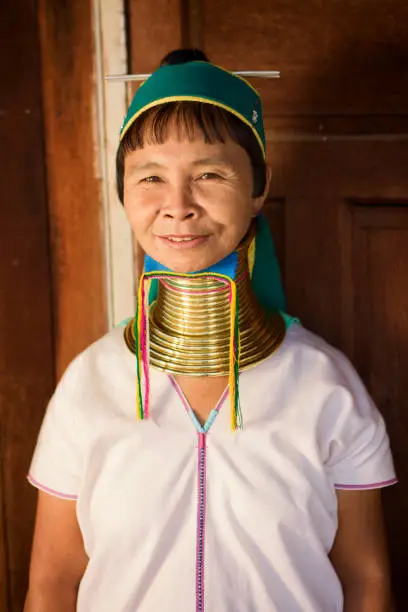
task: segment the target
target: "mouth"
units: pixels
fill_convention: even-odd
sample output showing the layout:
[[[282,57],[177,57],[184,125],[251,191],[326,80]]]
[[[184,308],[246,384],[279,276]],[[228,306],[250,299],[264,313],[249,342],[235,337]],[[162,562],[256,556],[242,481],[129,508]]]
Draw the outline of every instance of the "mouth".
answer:
[[[166,245],[176,249],[191,248],[198,246],[202,244],[207,240],[208,240],[208,236],[200,235],[166,235],[162,236],[158,236],[159,240]]]

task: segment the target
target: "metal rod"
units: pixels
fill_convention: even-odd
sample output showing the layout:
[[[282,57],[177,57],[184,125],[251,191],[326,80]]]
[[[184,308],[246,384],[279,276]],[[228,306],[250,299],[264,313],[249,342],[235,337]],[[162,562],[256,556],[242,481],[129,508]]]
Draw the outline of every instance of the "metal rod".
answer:
[[[150,74],[126,74],[122,75],[109,75],[105,76],[106,81],[117,82],[143,81],[145,80],[151,76]]]
[[[279,72],[281,71],[237,71],[233,73],[236,74],[240,76],[255,77],[260,78],[280,78],[281,73]]]
[[[149,78],[152,74],[125,74],[121,75],[108,75],[104,78],[108,81],[117,82],[144,81]],[[280,71],[235,71],[234,74],[245,77],[267,78],[280,78]]]

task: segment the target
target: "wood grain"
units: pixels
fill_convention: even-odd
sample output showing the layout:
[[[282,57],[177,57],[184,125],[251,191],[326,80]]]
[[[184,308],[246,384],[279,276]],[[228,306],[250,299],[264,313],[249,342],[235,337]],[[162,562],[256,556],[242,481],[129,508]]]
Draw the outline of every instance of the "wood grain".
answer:
[[[107,331],[105,283],[105,269],[103,249],[103,219],[100,186],[97,176],[96,129],[94,89],[94,59],[92,13],[91,3],[74,0],[70,2],[55,2],[51,0],[39,0],[43,87],[49,213],[53,282],[53,307],[55,327],[56,370],[58,378],[75,355]]]
[[[24,0],[7,0],[0,21],[0,37],[3,46],[0,61],[3,84],[0,91],[0,166],[3,172],[0,188],[0,335],[0,608],[2,612],[22,612],[26,589],[36,495],[25,480],[40,423],[55,381],[54,374],[53,331],[50,262],[45,173],[40,61],[35,3]]]
[[[408,511],[408,471],[407,452],[408,422],[405,407],[408,394],[408,310],[407,287],[408,237],[408,207],[393,207],[390,202],[387,206],[356,206],[353,215],[353,231],[355,292],[355,317],[356,321],[355,344],[355,362],[381,411],[387,423],[399,480],[398,486],[387,492],[385,498],[385,506],[388,530],[393,563],[394,582],[401,611],[407,602],[405,583],[408,570],[408,564],[405,552],[406,534],[405,522]]]
[[[7,527],[5,512],[5,489],[3,473],[4,471],[4,464],[2,456],[0,456],[0,611],[9,612],[10,608],[9,602],[8,573],[8,565],[7,542],[8,538]],[[2,433],[2,423],[4,419],[4,414],[0,409],[0,451],[4,448],[5,442]]]
[[[162,58],[170,51],[183,46],[183,24],[186,19],[182,13],[183,3],[178,0],[154,0],[154,2],[148,2],[137,0],[130,0],[128,9],[130,38],[129,42],[130,56],[130,67],[133,72],[152,72],[158,67]]]
[[[309,0],[303,3],[296,0],[254,0],[250,3],[233,0],[205,0],[204,31],[205,49],[215,63],[219,62],[231,69],[279,69],[283,75],[279,81],[257,81],[267,114],[289,115],[344,114],[378,115],[407,113],[408,108],[408,84],[400,78],[408,61],[407,30],[408,4],[400,0],[383,0],[377,3],[370,0]]]

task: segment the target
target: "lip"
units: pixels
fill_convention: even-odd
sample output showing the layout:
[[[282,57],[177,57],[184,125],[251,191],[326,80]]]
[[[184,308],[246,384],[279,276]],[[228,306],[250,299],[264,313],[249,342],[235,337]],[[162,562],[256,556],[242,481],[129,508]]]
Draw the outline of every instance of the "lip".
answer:
[[[162,243],[169,247],[177,250],[184,249],[190,249],[201,245],[208,240],[208,236],[204,235],[185,234],[181,235],[173,234],[168,235],[158,236],[157,237]],[[191,240],[185,241],[176,242],[171,239],[180,239],[183,238],[188,238]]]

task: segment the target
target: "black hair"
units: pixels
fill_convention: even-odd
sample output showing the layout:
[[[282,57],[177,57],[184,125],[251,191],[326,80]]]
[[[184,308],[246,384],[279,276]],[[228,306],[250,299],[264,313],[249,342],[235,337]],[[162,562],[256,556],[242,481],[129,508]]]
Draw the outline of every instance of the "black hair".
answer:
[[[160,66],[181,64],[196,61],[200,61],[209,62],[208,58],[201,49],[191,48],[185,48],[181,49],[177,49],[170,52],[160,61]]]
[[[266,164],[259,144],[251,128],[244,123],[237,117],[228,111],[210,104],[190,101],[164,103],[151,108],[137,118],[124,137],[119,146],[116,157],[116,180],[118,196],[123,205],[124,183],[124,168],[125,158],[128,153],[143,147],[145,142],[162,144],[166,141],[169,122],[176,126],[180,133],[184,132],[192,140],[198,125],[206,143],[225,142],[225,136],[229,135],[235,142],[244,148],[250,158],[253,175],[253,198],[259,197],[264,194],[266,187]],[[178,49],[170,52],[161,61],[160,66],[173,65],[195,61],[209,61],[206,55],[199,49]]]

